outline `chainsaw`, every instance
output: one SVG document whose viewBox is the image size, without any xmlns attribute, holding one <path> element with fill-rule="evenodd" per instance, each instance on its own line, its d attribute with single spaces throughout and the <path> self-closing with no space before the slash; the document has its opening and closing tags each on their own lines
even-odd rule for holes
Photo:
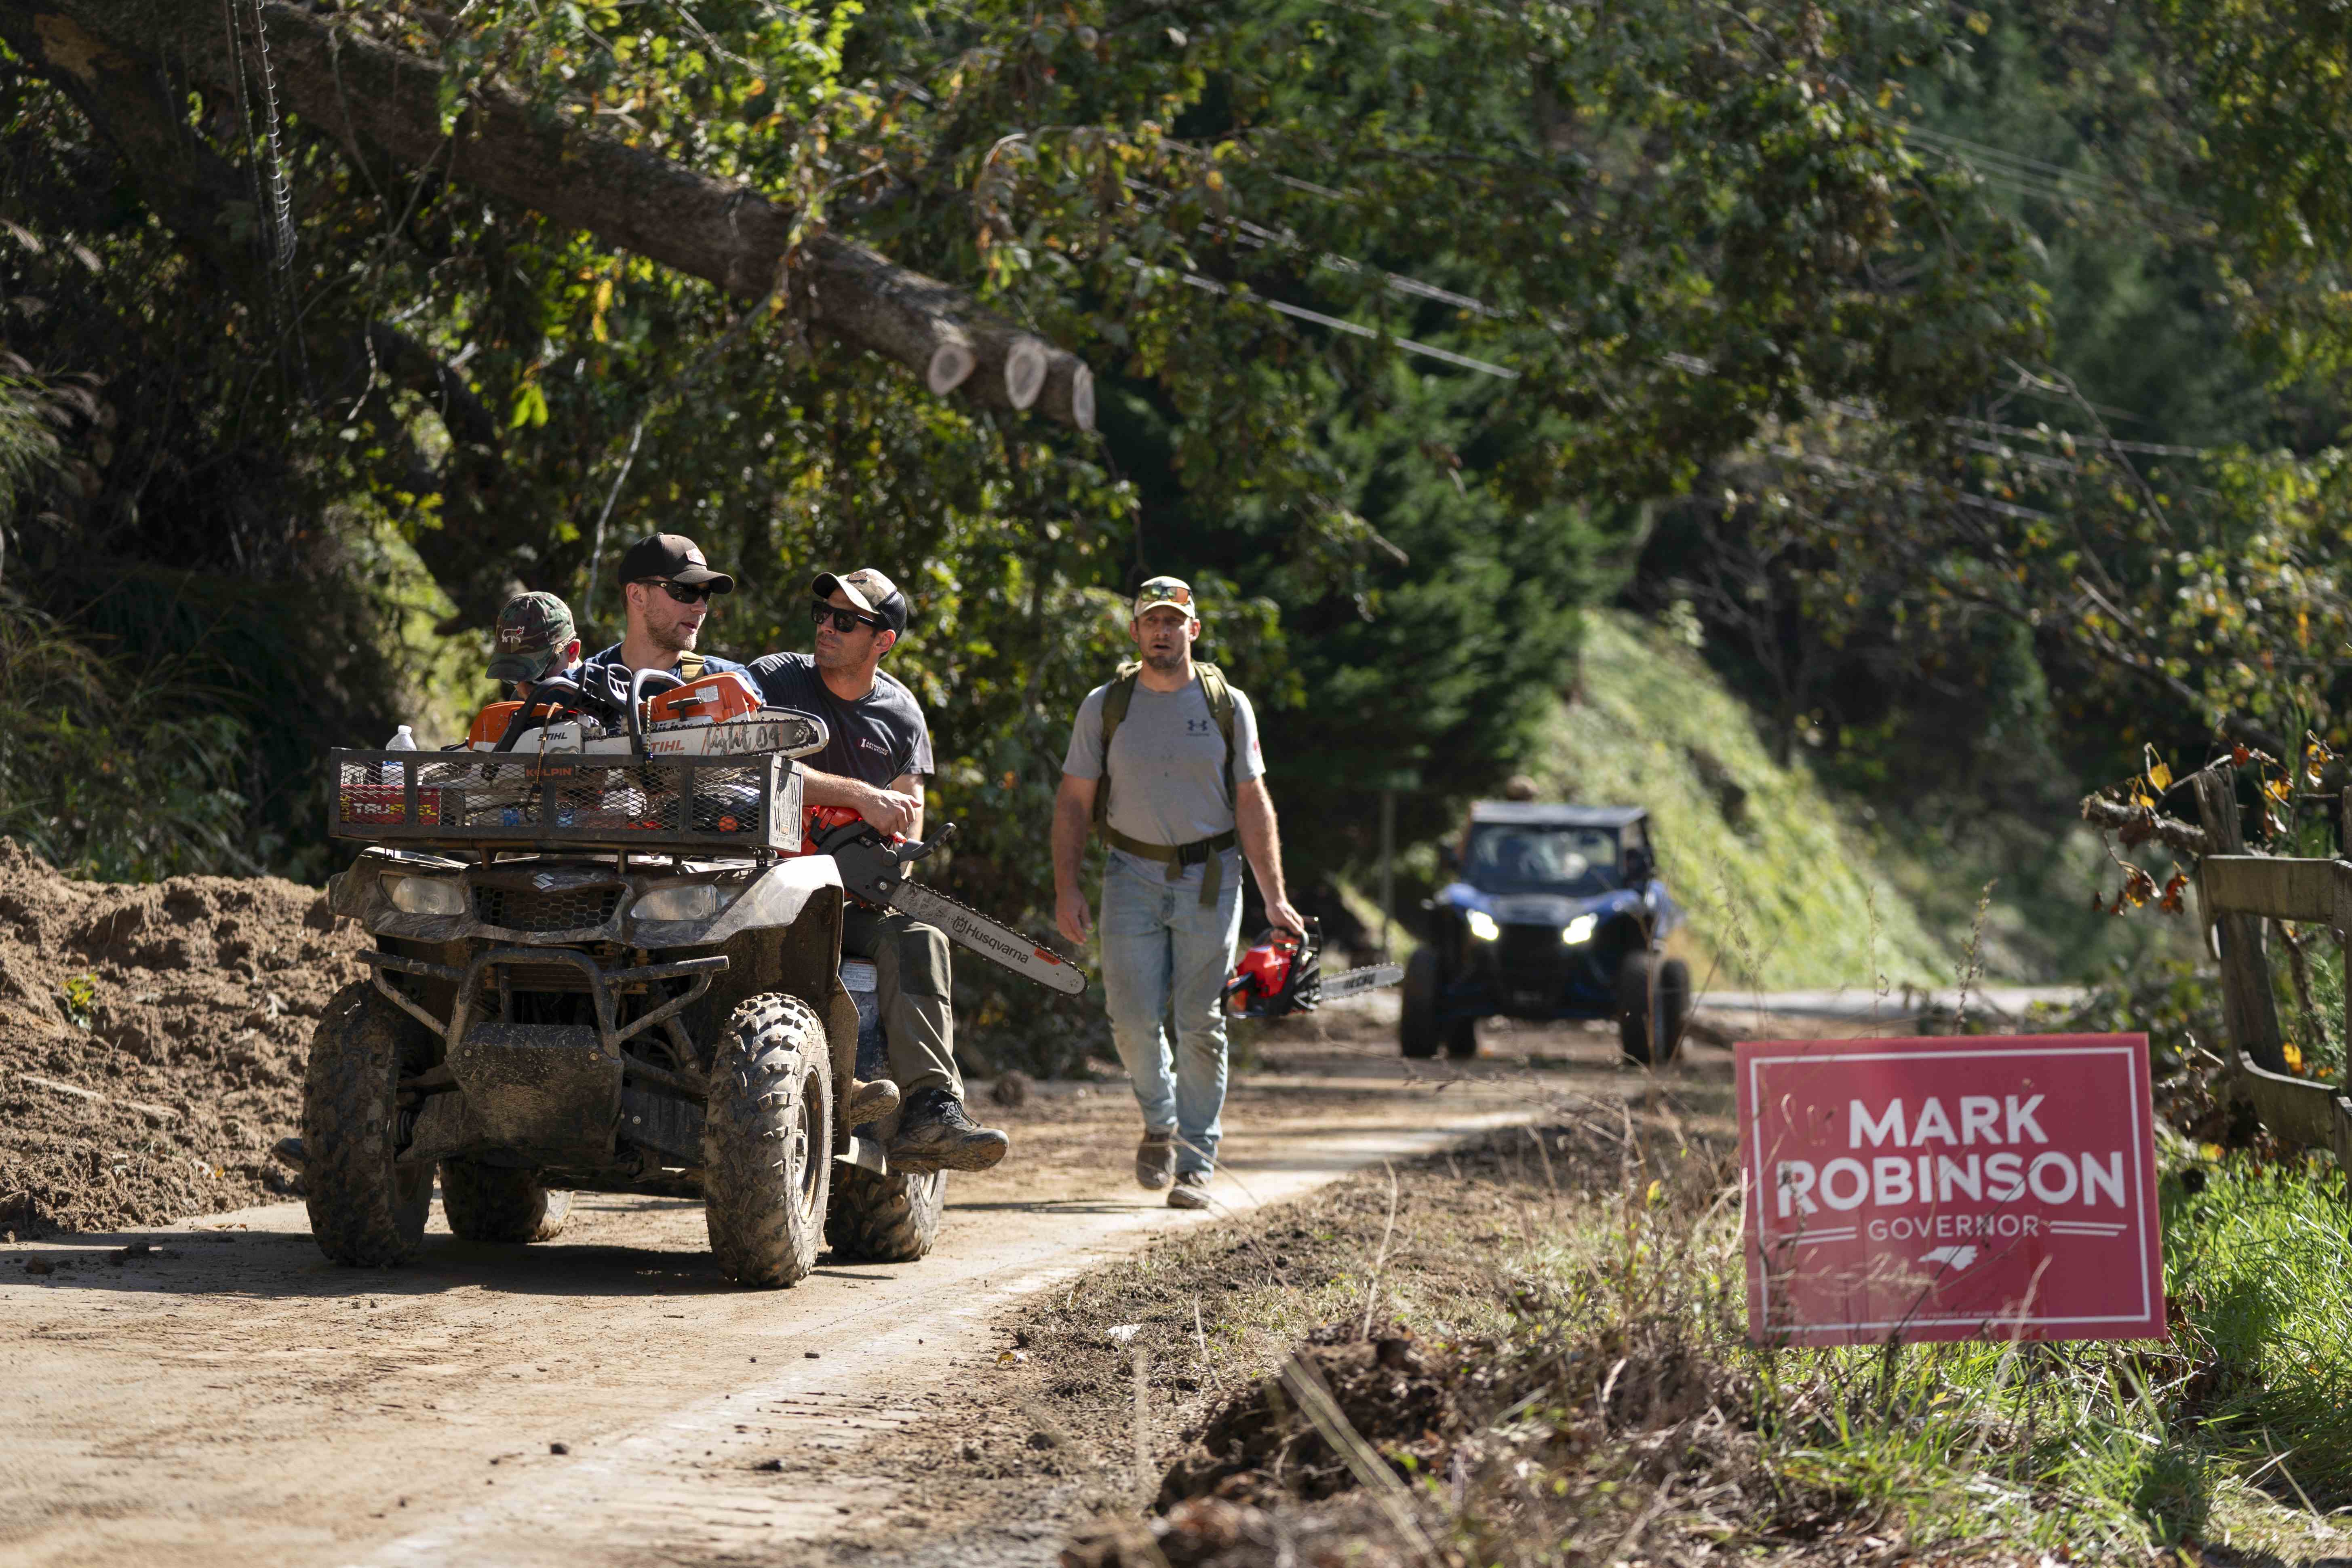
<svg viewBox="0 0 2352 1568">
<path fill-rule="evenodd" d="M 895 909 L 938 929 L 952 940 L 1003 967 L 1066 994 L 1082 994 L 1088 982 L 1087 973 L 1027 937 L 911 879 L 907 868 L 927 858 L 956 837 L 956 825 L 948 823 L 929 841 L 892 840 L 845 807 L 816 807 L 808 812 L 808 851 L 832 856 L 845 890 L 870 903 Z"/>
<path fill-rule="evenodd" d="M 1320 973 L 1321 935 L 1318 921 L 1309 918 L 1303 936 L 1277 928 L 1269 929 L 1241 957 L 1221 992 L 1221 1003 L 1228 1016 L 1266 1020 L 1317 1009 L 1320 1005 L 1402 981 L 1404 969 L 1393 963 L 1359 967 L 1327 977 Z"/>
</svg>

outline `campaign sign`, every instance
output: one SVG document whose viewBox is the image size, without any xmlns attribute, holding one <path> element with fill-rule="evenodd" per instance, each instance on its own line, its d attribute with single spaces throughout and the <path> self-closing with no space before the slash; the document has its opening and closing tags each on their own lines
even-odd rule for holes
<svg viewBox="0 0 2352 1568">
<path fill-rule="evenodd" d="M 1819 1345 L 1903 1340 L 2164 1338 L 2166 1333 L 2148 1057 L 2144 1035 L 1741 1042 L 1736 1047 L 1750 1334 L 1759 1343 Z"/>
</svg>

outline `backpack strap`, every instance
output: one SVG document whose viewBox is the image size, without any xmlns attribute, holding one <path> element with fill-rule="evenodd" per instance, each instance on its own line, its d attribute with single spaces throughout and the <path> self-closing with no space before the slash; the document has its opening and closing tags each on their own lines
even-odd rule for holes
<svg viewBox="0 0 2352 1568">
<path fill-rule="evenodd" d="M 688 683 L 701 678 L 705 672 L 707 661 L 705 656 L 695 650 L 682 650 L 679 656 L 677 668 L 681 678 Z"/>
<path fill-rule="evenodd" d="M 1106 828 L 1110 785 L 1109 759 L 1111 740 L 1129 708 L 1141 667 L 1139 661 L 1122 662 L 1112 680 L 1106 685 L 1100 717 L 1103 761 L 1103 770 L 1094 799 L 1092 817 L 1097 831 Z"/>
<path fill-rule="evenodd" d="M 1234 806 L 1232 770 L 1234 747 L 1236 705 L 1232 689 L 1218 666 L 1209 663 L 1195 663 L 1195 670 L 1202 683 L 1203 696 L 1221 733 L 1225 747 L 1225 761 L 1219 775 L 1228 810 Z"/>
</svg>

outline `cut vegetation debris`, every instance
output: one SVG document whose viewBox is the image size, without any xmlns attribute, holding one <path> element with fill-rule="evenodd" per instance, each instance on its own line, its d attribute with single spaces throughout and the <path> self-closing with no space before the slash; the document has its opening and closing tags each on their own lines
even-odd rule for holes
<svg viewBox="0 0 2352 1568">
<path fill-rule="evenodd" d="M 1071 1531 L 1065 1568 L 1679 1562 L 1754 1553 L 1782 1563 L 2109 1561 L 2236 1561 L 2233 1551 L 2312 1557 L 2352 1551 L 2352 1536 L 2318 1513 L 2352 1499 L 2352 1262 L 2340 1188 L 2276 1166 L 2189 1163 L 2166 1176 L 2175 1336 L 2171 1345 L 1952 1346 L 1763 1352 L 1746 1344 L 1732 1134 L 1726 1092 L 1710 1087 L 1636 1102 L 1559 1101 L 1538 1130 L 1504 1132 L 1449 1155 L 1352 1177 L 1307 1199 L 1160 1242 L 1141 1257 L 1048 1292 L 1003 1324 L 1013 1354 L 982 1376 L 968 1419 L 887 1440 L 936 1487 L 938 1516 L 967 1521 L 947 1550 L 991 1551 L 982 1535 L 1016 1521 L 1059 1521 Z"/>
<path fill-rule="evenodd" d="M 314 1020 L 333 990 L 362 973 L 352 956 L 363 939 L 356 931 L 331 931 L 318 890 L 275 879 L 179 878 L 147 886 L 70 880 L 13 841 L 0 837 L 0 1226 L 21 1236 L 152 1225 L 286 1196 L 290 1183 L 268 1153 L 273 1142 L 298 1130 L 302 1075 Z"/>
</svg>

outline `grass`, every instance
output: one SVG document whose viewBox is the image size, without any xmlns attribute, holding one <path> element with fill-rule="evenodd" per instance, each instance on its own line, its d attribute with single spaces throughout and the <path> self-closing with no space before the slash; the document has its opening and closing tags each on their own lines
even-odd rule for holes
<svg viewBox="0 0 2352 1568">
<path fill-rule="evenodd" d="M 1139 1261 L 1088 1276 L 1025 1311 L 1013 1329 L 1031 1363 L 1006 1389 L 1024 1426 L 1051 1426 L 1062 1486 L 1086 1491 L 1073 1562 L 1184 1567 L 1235 1536 L 1312 1562 L 1336 1531 L 1402 1561 L 1415 1553 L 1375 1497 L 1327 1493 L 1337 1468 L 1267 1378 L 1294 1353 L 1324 1368 L 1338 1402 L 1401 1480 L 1418 1524 L 1453 1561 L 1493 1566 L 1760 1552 L 1790 1562 L 2037 1559 L 2154 1562 L 2218 1548 L 2297 1560 L 2345 1550 L 2352 1532 L 2326 1512 L 2352 1504 L 2352 1248 L 2340 1176 L 2241 1157 L 2212 1163 L 2177 1142 L 2163 1186 L 2172 1342 L 1764 1350 L 1747 1344 L 1737 1189 L 1718 1090 L 1629 1110 L 1594 1100 L 1556 1106 L 1538 1147 L 1520 1130 L 1451 1156 L 1354 1178 L 1305 1202 L 1162 1244 Z M 1343 1354 L 1370 1321 L 1371 1337 L 1414 1335 L 1394 1397 L 1423 1414 L 1401 1426 Z M 1203 1435 L 1259 1434 L 1250 1472 L 1211 1465 Z M 1196 1498 L 1155 1519 L 1139 1511 L 1165 1466 L 1172 1479 L 1161 1503 Z M 1140 1352 L 1151 1398 L 1137 1405 L 1133 1358 Z M 1147 1474 L 1133 1460 L 1139 1429 L 1153 1460 Z"/>
</svg>

